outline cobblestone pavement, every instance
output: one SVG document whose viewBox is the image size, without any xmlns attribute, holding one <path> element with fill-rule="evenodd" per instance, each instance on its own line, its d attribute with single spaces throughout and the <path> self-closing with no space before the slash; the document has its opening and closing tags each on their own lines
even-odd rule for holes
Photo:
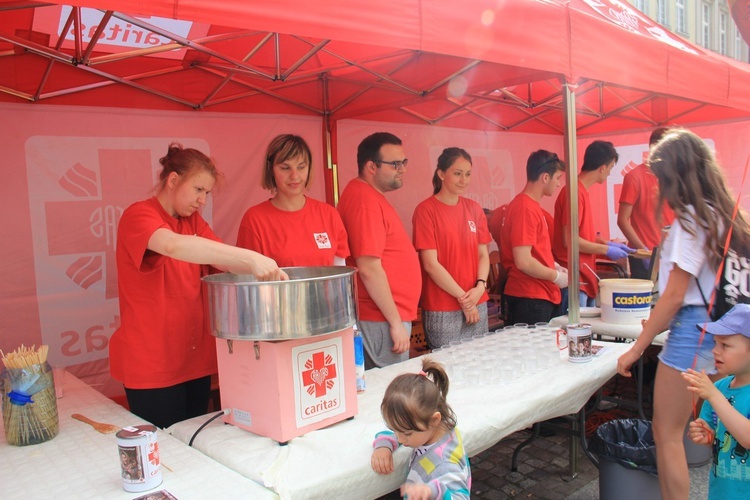
<svg viewBox="0 0 750 500">
<path fill-rule="evenodd" d="M 540 437 L 524 448 L 519 455 L 517 472 L 511 471 L 511 458 L 516 447 L 531 435 L 531 429 L 517 432 L 507 437 L 489 449 L 471 458 L 472 472 L 472 498 L 492 500 L 513 498 L 555 500 L 559 499 L 594 500 L 599 499 L 598 468 L 579 449 L 578 464 L 578 473 L 573 479 L 569 478 L 569 435 L 559 431 L 554 436 Z M 587 417 L 590 433 L 600 424 L 615 418 L 637 418 L 636 411 L 623 407 L 593 410 Z M 706 481 L 709 464 L 691 469 L 691 489 L 690 500 L 706 499 Z M 634 400 L 635 384 L 633 380 L 617 377 L 604 386 L 604 393 L 616 395 L 628 400 Z M 647 418 L 650 418 L 650 386 L 648 381 L 653 376 L 647 374 L 645 392 L 647 396 L 644 408 Z M 380 499 L 387 500 L 401 498 L 395 492 Z"/>
</svg>

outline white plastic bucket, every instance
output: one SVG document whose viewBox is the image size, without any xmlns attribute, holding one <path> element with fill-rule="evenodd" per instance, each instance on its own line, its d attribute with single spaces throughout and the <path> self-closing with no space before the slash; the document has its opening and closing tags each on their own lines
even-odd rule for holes
<svg viewBox="0 0 750 500">
<path fill-rule="evenodd" d="M 599 281 L 600 291 L 601 313 L 602 321 L 609 323 L 622 324 L 639 324 L 650 316 L 652 298 L 653 282 L 649 280 L 635 279 L 606 279 Z"/>
</svg>

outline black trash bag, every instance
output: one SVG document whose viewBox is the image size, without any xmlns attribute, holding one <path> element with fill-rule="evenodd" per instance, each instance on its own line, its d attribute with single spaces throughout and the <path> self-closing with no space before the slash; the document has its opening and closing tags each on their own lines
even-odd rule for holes
<svg viewBox="0 0 750 500">
<path fill-rule="evenodd" d="M 589 451 L 597 455 L 602 459 L 613 461 L 622 465 L 627 468 L 641 470 L 653 475 L 657 475 L 656 451 L 652 430 L 652 423 L 646 420 L 636 419 L 621 419 L 604 423 L 599 427 L 589 443 Z"/>
</svg>

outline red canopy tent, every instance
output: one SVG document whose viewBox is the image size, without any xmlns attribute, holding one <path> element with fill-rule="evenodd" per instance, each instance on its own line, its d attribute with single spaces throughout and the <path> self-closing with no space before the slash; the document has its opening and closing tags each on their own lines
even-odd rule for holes
<svg viewBox="0 0 750 500">
<path fill-rule="evenodd" d="M 699 123 L 747 116 L 750 108 L 750 68 L 695 47 L 651 21 L 624 2 L 593 0 L 522 0 L 501 2 L 477 0 L 462 3 L 383 0 L 375 6 L 362 0 L 305 2 L 290 0 L 272 2 L 134 1 L 53 1 L 44 3 L 0 0 L 0 96 L 3 100 L 166 109 L 204 109 L 233 112 L 286 112 L 324 116 L 331 120 L 355 117 L 387 121 L 439 124 L 467 128 L 562 134 L 566 118 L 561 114 L 562 84 L 571 84 L 576 97 L 576 130 L 589 135 L 627 128 L 647 128 L 660 123 Z M 64 31 L 73 34 L 70 41 L 59 40 L 56 31 L 38 31 L 40 15 L 61 9 L 51 3 L 103 9 L 105 20 L 118 19 L 131 28 L 118 36 L 134 38 L 137 31 L 158 34 L 167 44 L 113 53 L 104 43 L 115 35 L 100 24 L 102 39 L 95 39 L 97 26 L 87 25 L 78 8 L 68 9 Z M 206 26 L 201 36 L 188 38 L 159 27 L 149 16 L 188 20 Z M 179 58 L 154 57 L 184 46 Z"/>
</svg>

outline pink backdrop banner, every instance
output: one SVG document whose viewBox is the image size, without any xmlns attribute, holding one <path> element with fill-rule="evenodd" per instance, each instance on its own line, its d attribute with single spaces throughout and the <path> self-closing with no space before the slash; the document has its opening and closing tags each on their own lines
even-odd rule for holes
<svg viewBox="0 0 750 500">
<path fill-rule="evenodd" d="M 240 219 L 247 208 L 270 197 L 259 185 L 266 145 L 278 133 L 294 133 L 303 136 L 312 147 L 316 178 L 309 196 L 324 200 L 321 122 L 316 118 L 275 115 L 250 115 L 197 112 L 163 112 L 97 108 L 1 104 L 0 139 L 4 164 L 0 194 L 6 202 L 6 218 L 0 229 L 3 258 L 0 262 L 0 349 L 7 352 L 23 344 L 50 344 L 50 362 L 71 367 L 80 374 L 107 378 L 108 341 L 119 322 L 114 254 L 118 217 L 131 202 L 149 197 L 157 181 L 158 162 L 172 140 L 201 150 L 212 156 L 227 180 L 213 195 L 203 214 L 223 241 L 234 244 Z M 468 195 L 490 210 L 510 201 L 525 185 L 525 164 L 530 151 L 546 149 L 562 155 L 562 138 L 558 136 L 480 131 L 424 126 L 346 120 L 339 122 L 337 151 L 340 190 L 356 175 L 356 147 L 365 136 L 375 131 L 389 131 L 402 138 L 409 163 L 403 189 L 387 194 L 410 233 L 412 212 L 417 204 L 432 194 L 431 180 L 439 154 L 445 147 L 460 146 L 470 153 L 475 163 Z M 592 187 L 592 202 L 599 207 L 595 224 L 605 238 L 618 236 L 615 214 L 623 171 L 642 161 L 649 132 L 611 136 L 622 157 L 607 184 Z M 714 147 L 734 190 L 738 190 L 744 165 L 750 151 L 742 139 L 750 136 L 750 121 L 693 128 Z M 579 140 L 579 159 L 592 137 Z M 553 197 L 544 200 L 543 206 L 552 211 Z M 747 187 L 742 206 L 748 207 Z M 117 386 L 108 382 L 104 392 Z"/>
<path fill-rule="evenodd" d="M 158 162 L 172 141 L 201 150 L 213 158 L 227 180 L 213 195 L 203 214 L 220 237 L 230 244 L 235 242 L 240 219 L 247 208 L 270 197 L 259 185 L 267 142 L 279 133 L 296 133 L 308 140 L 320 170 L 322 154 L 321 123 L 314 118 L 201 113 L 130 111 L 74 107 L 3 105 L 0 133 L 5 166 L 1 191 L 9 209 L 0 233 L 4 257 L 0 265 L 1 327 L 0 349 L 7 352 L 23 344 L 50 344 L 50 362 L 55 365 L 87 365 L 107 358 L 109 338 L 119 324 L 117 281 L 114 257 L 117 224 L 122 211 L 133 202 L 151 196 L 161 167 Z M 324 199 L 323 176 L 319 174 L 309 196 Z"/>
</svg>

